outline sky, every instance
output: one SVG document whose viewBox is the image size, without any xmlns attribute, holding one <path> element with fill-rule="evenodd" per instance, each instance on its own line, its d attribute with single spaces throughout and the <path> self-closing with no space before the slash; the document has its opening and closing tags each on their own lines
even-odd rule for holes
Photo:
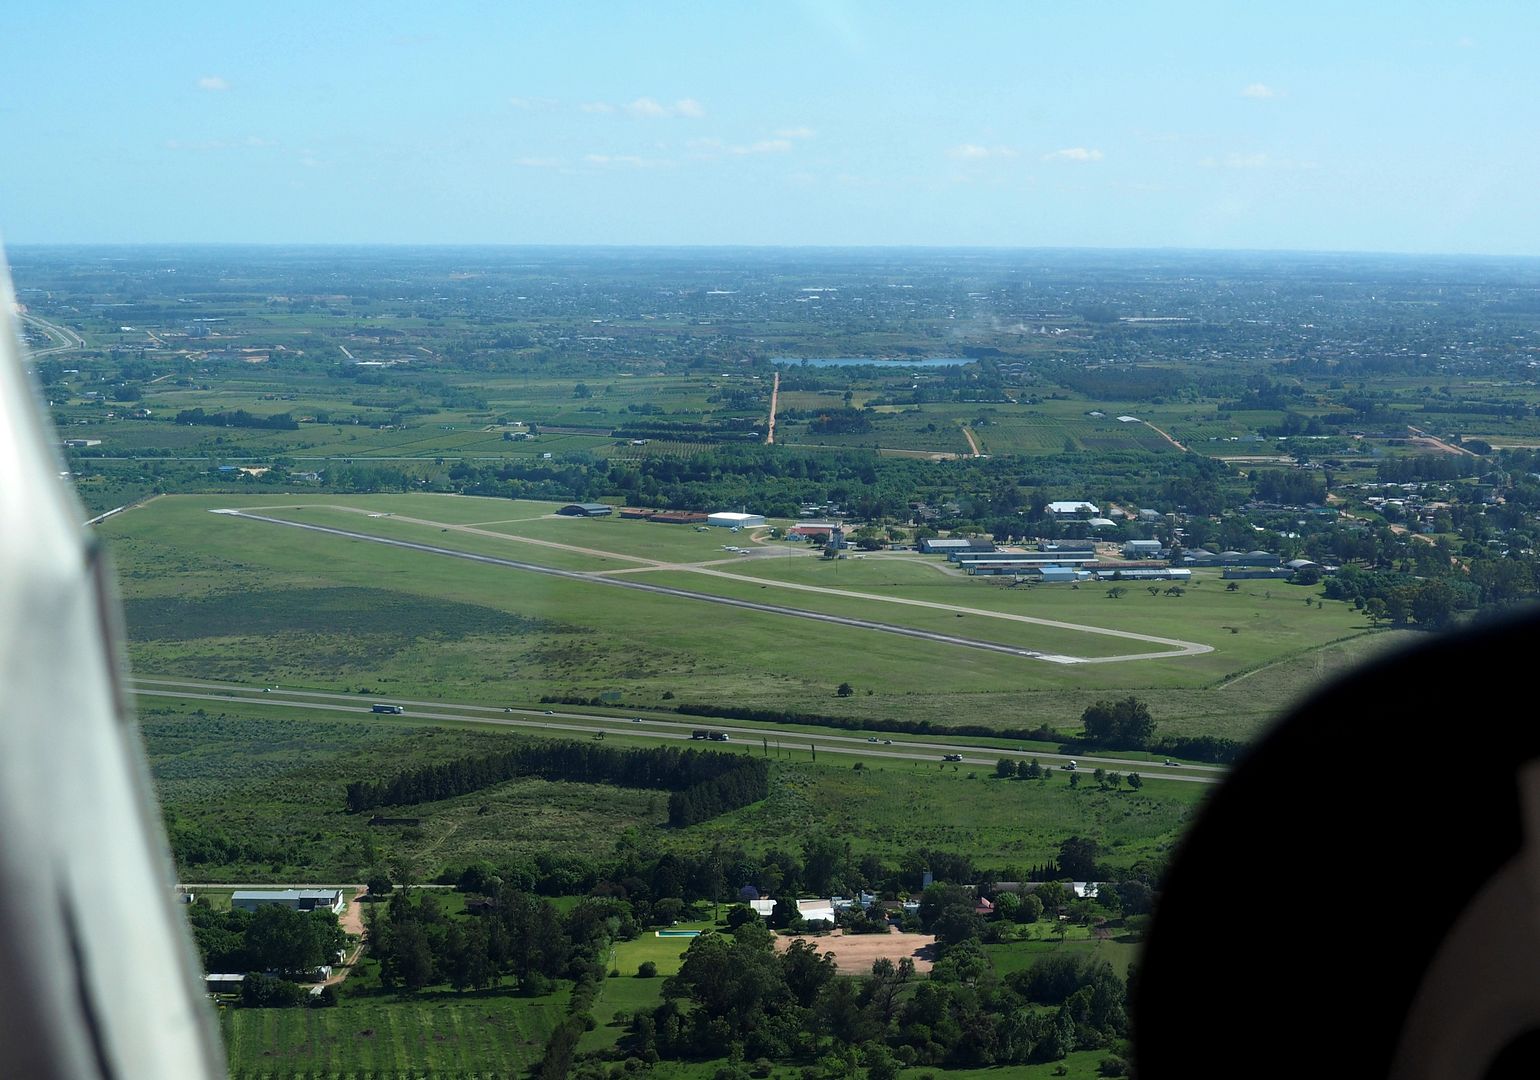
<svg viewBox="0 0 1540 1080">
<path fill-rule="evenodd" d="M 0 232 L 10 244 L 214 242 L 392 244 L 866 245 L 1259 249 L 1540 255 L 1540 66 L 1533 59 L 1540 9 L 1534 2 L 1416 3 L 967 2 L 495 3 L 88 3 L 54 0 L 9 9 L 0 43 Z"/>
</svg>

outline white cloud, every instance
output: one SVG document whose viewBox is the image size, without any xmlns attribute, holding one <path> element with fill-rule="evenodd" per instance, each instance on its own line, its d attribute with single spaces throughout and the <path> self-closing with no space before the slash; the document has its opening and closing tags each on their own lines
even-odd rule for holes
<svg viewBox="0 0 1540 1080">
<path fill-rule="evenodd" d="M 729 147 L 729 152 L 735 155 L 750 155 L 774 153 L 783 153 L 791 151 L 794 145 L 787 139 L 770 139 L 762 140 L 746 145 Z"/>
<path fill-rule="evenodd" d="M 1467 35 L 1459 37 L 1455 43 L 1458 48 L 1468 49 L 1476 47 L 1476 42 L 1474 38 Z"/>
<path fill-rule="evenodd" d="M 280 145 L 277 140 L 254 135 L 248 135 L 239 139 L 216 138 L 194 139 L 166 139 L 162 144 L 165 149 L 176 151 L 211 152 L 244 149 L 272 149 Z"/>
<path fill-rule="evenodd" d="M 780 129 L 774 132 L 775 136 L 779 138 L 797 140 L 810 139 L 816 137 L 816 131 L 808 126 L 795 127 Z"/>
<path fill-rule="evenodd" d="M 614 106 L 604 102 L 587 102 L 578 106 L 581 111 L 589 113 L 607 114 L 616 111 Z"/>
<path fill-rule="evenodd" d="M 1279 91 L 1263 83 L 1258 82 L 1247 85 L 1240 92 L 1241 96 L 1254 99 L 1271 99 L 1281 96 Z"/>
<path fill-rule="evenodd" d="M 1207 157 L 1200 160 L 1199 164 L 1204 167 L 1243 170 L 1259 170 L 1263 169 L 1287 171 L 1309 170 L 1317 168 L 1317 162 L 1274 157 L 1264 152 L 1238 153 L 1232 152 L 1219 157 Z"/>
<path fill-rule="evenodd" d="M 965 143 L 948 149 L 947 155 L 955 160 L 977 161 L 995 158 L 1012 158 L 1017 156 L 1017 151 L 1012 148 L 1003 146 L 990 147 L 977 144 Z"/>
<path fill-rule="evenodd" d="M 211 92 L 220 92 L 227 91 L 231 88 L 229 82 L 222 77 L 215 75 L 209 75 L 198 78 L 197 85 L 201 90 Z"/>
<path fill-rule="evenodd" d="M 593 166 L 602 167 L 652 168 L 673 166 L 673 162 L 663 159 L 649 159 L 634 155 L 614 155 L 598 153 L 592 153 L 584 156 L 584 162 Z"/>
<path fill-rule="evenodd" d="M 1044 155 L 1043 160 L 1050 161 L 1091 162 L 1102 160 L 1104 156 L 1102 151 L 1098 149 L 1081 147 L 1074 147 L 1057 150 Z"/>
<path fill-rule="evenodd" d="M 641 97 L 624 106 L 626 112 L 633 116 L 648 118 L 661 118 L 671 115 L 669 109 L 654 99 L 646 97 Z"/>
<path fill-rule="evenodd" d="M 745 156 L 788 153 L 796 150 L 796 143 L 789 137 L 768 138 L 741 144 L 732 144 L 715 137 L 700 137 L 687 140 L 686 147 L 690 157 L 699 160 L 716 161 L 725 156 Z"/>
<path fill-rule="evenodd" d="M 705 115 L 705 108 L 695 99 L 681 99 L 669 105 L 650 97 L 640 97 L 621 107 L 631 116 L 647 119 L 657 119 L 677 117 L 700 118 Z"/>
<path fill-rule="evenodd" d="M 1267 154 L 1258 152 L 1247 154 L 1233 153 L 1227 154 L 1220 158 L 1211 157 L 1203 159 L 1202 163 L 1207 167 L 1218 167 L 1232 169 L 1255 169 L 1266 168 L 1272 162 Z"/>
</svg>

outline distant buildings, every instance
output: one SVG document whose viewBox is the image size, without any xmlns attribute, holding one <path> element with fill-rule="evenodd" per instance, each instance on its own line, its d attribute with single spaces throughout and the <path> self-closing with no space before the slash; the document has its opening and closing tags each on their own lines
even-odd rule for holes
<svg viewBox="0 0 1540 1080">
<path fill-rule="evenodd" d="M 608 504 L 596 503 L 571 503 L 563 506 L 555 512 L 560 515 L 575 517 L 598 517 L 611 515 L 615 509 Z"/>
<path fill-rule="evenodd" d="M 620 518 L 677 524 L 704 524 L 708 518 L 705 512 L 681 510 L 657 510 L 635 507 L 627 507 L 620 510 Z"/>
<path fill-rule="evenodd" d="M 1047 511 L 1056 516 L 1075 516 L 1086 514 L 1095 516 L 1100 514 L 1100 508 L 1092 503 L 1082 500 L 1072 500 L 1068 501 L 1055 501 L 1047 504 Z"/>
</svg>

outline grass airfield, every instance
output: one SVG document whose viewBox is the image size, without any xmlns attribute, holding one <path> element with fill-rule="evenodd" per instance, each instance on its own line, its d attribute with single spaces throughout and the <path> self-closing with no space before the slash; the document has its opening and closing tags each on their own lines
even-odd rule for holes
<svg viewBox="0 0 1540 1080">
<path fill-rule="evenodd" d="M 636 521 L 555 518 L 557 504 L 441 495 L 219 496 L 160 497 L 98 526 L 119 567 L 135 668 L 142 673 L 416 694 L 490 703 L 531 702 L 546 694 L 609 697 L 627 705 L 663 707 L 688 701 L 844 715 L 1006 726 L 1071 725 L 1092 695 L 1134 692 L 1148 699 L 1164 731 L 1247 736 L 1326 673 L 1400 635 L 1368 634 L 1367 621 L 1345 604 L 1306 605 L 1320 589 L 1249 580 L 1232 593 L 1213 574 L 1178 598 L 1151 594 L 1137 584 L 1115 601 L 1098 585 L 1005 588 L 1001 578 L 963 578 L 936 556 L 888 555 L 822 561 L 800 544 L 751 541 L 749 534 Z M 1074 664 L 1054 663 L 677 597 L 630 591 L 208 512 L 233 507 L 270 517 L 583 573 L 627 578 L 696 592 L 955 634 L 1087 660 L 1162 650 L 1162 646 L 1076 629 L 1077 625 L 1190 642 L 1213 650 L 1193 655 Z M 1055 621 L 1059 626 L 991 617 L 992 613 Z M 728 553 L 724 545 L 755 549 L 750 557 Z M 849 698 L 834 695 L 842 681 L 856 688 Z"/>
</svg>

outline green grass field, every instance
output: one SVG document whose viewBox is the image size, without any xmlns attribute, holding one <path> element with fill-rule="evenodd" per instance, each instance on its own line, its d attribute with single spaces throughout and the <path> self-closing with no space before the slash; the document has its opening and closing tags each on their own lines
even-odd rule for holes
<svg viewBox="0 0 1540 1080">
<path fill-rule="evenodd" d="M 386 1002 L 344 1000 L 338 1007 L 327 1009 L 222 1009 L 220 1019 L 233 1080 L 303 1077 L 332 1074 L 465 1076 L 484 1075 L 518 1076 L 539 1060 L 550 1033 L 566 1013 L 566 990 L 545 998 L 531 1000 L 501 995 L 424 994 L 419 1000 Z"/>
<path fill-rule="evenodd" d="M 602 1051 L 612 1048 L 625 1033 L 626 1018 L 643 1009 L 655 1008 L 662 1000 L 661 991 L 664 978 L 677 973 L 682 965 L 683 957 L 693 938 L 660 938 L 648 930 L 636 939 L 615 943 L 610 960 L 610 969 L 619 971 L 619 975 L 603 980 L 593 1010 L 596 1026 L 582 1038 L 580 1052 Z M 637 978 L 638 965 L 649 961 L 657 966 L 656 978 Z M 686 923 L 680 929 L 706 929 L 707 923 Z"/>
<path fill-rule="evenodd" d="M 769 799 L 686 829 L 668 830 L 665 792 L 521 779 L 457 798 L 400 808 L 391 815 L 417 819 L 416 824 L 376 827 L 343 809 L 347 781 L 490 751 L 514 739 L 573 735 L 494 731 L 361 714 L 348 720 L 260 703 L 180 703 L 174 698 L 144 698 L 142 720 L 152 772 L 167 814 L 180 827 L 252 840 L 251 853 L 182 866 L 184 880 L 357 881 L 378 865 L 409 867 L 418 881 L 481 857 L 495 862 L 555 849 L 587 858 L 605 858 L 624 835 L 658 849 L 697 850 L 700 846 L 799 849 L 807 838 L 843 835 L 858 854 L 872 851 L 891 861 L 924 847 L 963 853 L 1013 879 L 1050 857 L 1068 835 L 1097 835 L 1109 863 L 1125 866 L 1159 854 L 1181 830 L 1209 788 L 1197 784 L 1149 782 L 1139 792 L 1070 788 L 1062 772 L 1042 782 L 996 780 L 982 768 L 821 753 L 813 763 L 805 745 L 768 747 L 774 767 Z M 736 752 L 761 753 L 752 743 Z"/>
<path fill-rule="evenodd" d="M 1116 601 L 1098 587 L 1005 588 L 995 579 L 967 579 L 945 574 L 939 558 L 876 558 L 828 561 L 800 556 L 739 560 L 719 551 L 729 532 L 702 533 L 643 521 L 548 519 L 555 504 L 431 495 L 347 497 L 200 496 L 159 498 L 100 526 L 120 569 L 135 667 L 144 673 L 347 690 L 365 686 L 387 693 L 498 705 L 534 701 L 544 694 L 613 695 L 623 706 L 666 707 L 672 702 L 728 703 L 843 716 L 1029 726 L 1044 722 L 1071 728 L 1090 695 L 1135 692 L 1149 700 L 1164 731 L 1247 736 L 1298 694 L 1367 649 L 1367 625 L 1345 604 L 1305 605 L 1320 591 L 1272 582 L 1245 582 L 1234 594 L 1212 579 L 1178 597 L 1152 596 L 1136 585 Z M 1206 656 L 1066 667 L 858 629 L 612 589 L 206 513 L 228 505 L 257 507 L 267 514 L 568 569 L 637 569 L 636 557 L 684 563 L 721 554 L 729 578 L 677 569 L 641 570 L 636 577 L 699 591 L 893 622 L 1088 656 L 1149 649 L 1138 641 L 843 596 L 850 590 L 1192 640 L 1214 646 Z M 537 539 L 615 553 L 601 556 L 503 538 L 503 530 L 533 530 Z M 781 580 L 835 590 L 835 594 L 776 588 Z M 833 694 L 842 681 L 857 688 L 848 699 Z"/>
</svg>

